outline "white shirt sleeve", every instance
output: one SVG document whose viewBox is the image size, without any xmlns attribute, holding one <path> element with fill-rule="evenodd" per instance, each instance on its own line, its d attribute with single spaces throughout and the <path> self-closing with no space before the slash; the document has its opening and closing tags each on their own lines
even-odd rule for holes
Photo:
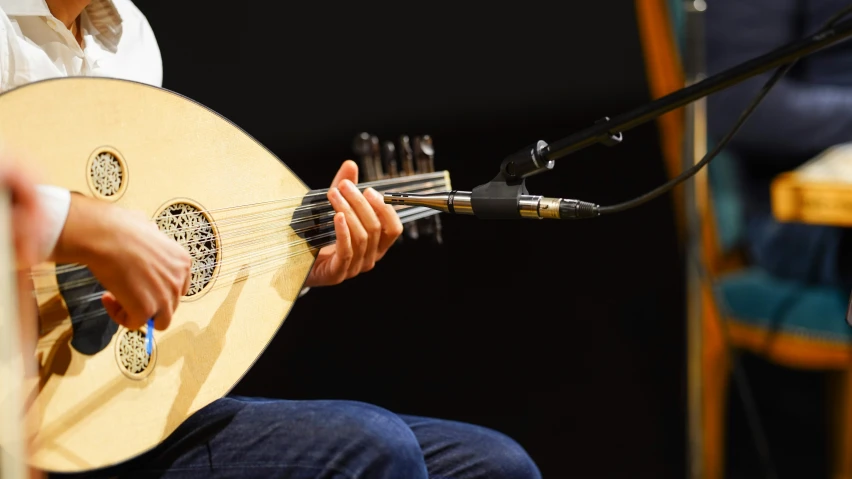
<svg viewBox="0 0 852 479">
<path fill-rule="evenodd" d="M 0 91 L 4 91 L 9 88 L 11 63 L 11 43 L 9 37 L 12 34 L 10 21 L 2 9 L 0 9 Z"/>
<path fill-rule="evenodd" d="M 42 206 L 47 218 L 47 227 L 41 240 L 39 247 L 39 258 L 44 259 L 49 257 L 52 253 L 57 243 L 59 237 L 65 225 L 69 210 L 71 198 L 70 191 L 59 187 L 44 185 L 38 185 L 37 189 Z"/>
</svg>

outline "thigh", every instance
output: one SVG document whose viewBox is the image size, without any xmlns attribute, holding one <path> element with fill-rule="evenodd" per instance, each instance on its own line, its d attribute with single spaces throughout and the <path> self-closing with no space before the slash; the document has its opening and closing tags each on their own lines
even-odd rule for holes
<svg viewBox="0 0 852 479">
<path fill-rule="evenodd" d="M 452 421 L 413 416 L 399 415 L 411 429 L 419 442 L 429 474 L 430 479 L 540 479 L 541 475 L 535 463 L 524 449 L 514 440 L 502 433 L 476 425 Z"/>
<path fill-rule="evenodd" d="M 152 478 L 179 478 L 350 479 L 361 478 L 394 479 L 399 478 L 426 479 L 426 471 L 419 445 L 410 428 L 397 416 L 379 407 L 353 401 L 291 401 L 228 397 L 213 403 L 192 416 L 157 448 L 129 462 L 93 477 Z"/>
</svg>

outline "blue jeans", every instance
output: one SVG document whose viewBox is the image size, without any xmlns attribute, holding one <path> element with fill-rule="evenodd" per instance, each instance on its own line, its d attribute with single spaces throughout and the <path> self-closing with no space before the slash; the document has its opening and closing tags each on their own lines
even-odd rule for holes
<svg viewBox="0 0 852 479">
<path fill-rule="evenodd" d="M 810 284 L 837 287 L 848 290 L 852 289 L 852 245 L 848 230 L 838 227 L 793 223 L 782 223 L 775 219 L 771 212 L 767 211 L 751 215 L 747 223 L 746 237 L 751 258 L 753 262 L 775 277 Z"/>
<path fill-rule="evenodd" d="M 124 464 L 93 474 L 52 477 L 192 478 L 341 479 L 541 479 L 537 467 L 521 446 L 507 436 L 492 430 L 464 423 L 395 414 L 379 407 L 359 402 L 330 400 L 296 401 L 225 397 L 200 410 L 186 421 L 157 448 Z"/>
</svg>

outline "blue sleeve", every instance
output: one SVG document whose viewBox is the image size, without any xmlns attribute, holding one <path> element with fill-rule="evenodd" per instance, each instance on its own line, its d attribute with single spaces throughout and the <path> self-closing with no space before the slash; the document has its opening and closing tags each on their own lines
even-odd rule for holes
<svg viewBox="0 0 852 479">
<path fill-rule="evenodd" d="M 764 99 L 729 144 L 738 150 L 769 155 L 812 156 L 830 146 L 852 140 L 852 87 L 810 84 L 785 76 Z M 800 9 L 798 0 L 708 0 L 706 14 L 707 73 L 712 74 L 766 53 L 804 35 L 797 26 Z M 717 140 L 729 130 L 771 75 L 767 73 L 711 95 L 707 100 L 709 133 Z"/>
</svg>

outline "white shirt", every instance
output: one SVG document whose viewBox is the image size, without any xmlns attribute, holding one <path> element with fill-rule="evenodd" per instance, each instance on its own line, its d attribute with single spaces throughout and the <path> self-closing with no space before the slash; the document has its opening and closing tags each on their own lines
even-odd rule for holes
<svg viewBox="0 0 852 479">
<path fill-rule="evenodd" d="M 82 13 L 80 27 L 83 39 L 82 49 L 69 30 L 51 14 L 45 0 L 0 0 L 0 93 L 42 79 L 72 76 L 98 76 L 125 79 L 162 87 L 163 70 L 161 53 L 152 29 L 146 18 L 130 0 L 92 0 Z M 58 187 L 39 185 L 39 194 L 49 218 L 49 229 L 40 242 L 41 257 L 46 259 L 53 250 L 66 221 L 70 204 L 70 191 Z M 304 295 L 310 288 L 304 288 L 299 295 Z"/>
<path fill-rule="evenodd" d="M 83 43 L 82 49 L 66 26 L 52 15 L 45 0 L 0 0 L 0 93 L 32 82 L 52 78 L 74 76 L 99 76 L 126 79 L 161 87 L 163 72 L 161 54 L 153 32 L 146 18 L 130 0 L 92 0 L 81 14 L 80 27 Z M 70 203 L 70 193 L 64 189 L 42 185 L 38 188 L 50 220 L 48 233 L 39 246 L 43 257 L 47 257 L 53 250 L 66 220 Z"/>
</svg>

